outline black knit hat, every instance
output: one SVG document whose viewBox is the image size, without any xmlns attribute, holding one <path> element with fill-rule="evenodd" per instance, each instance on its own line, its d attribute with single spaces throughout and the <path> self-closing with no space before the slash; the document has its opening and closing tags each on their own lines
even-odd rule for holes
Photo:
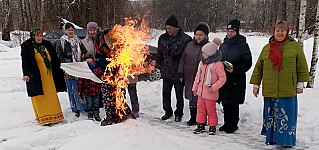
<svg viewBox="0 0 319 150">
<path fill-rule="evenodd" d="M 235 30 L 238 35 L 239 33 L 240 21 L 236 20 L 238 19 L 233 19 L 235 20 L 231 20 L 228 24 L 227 27 L 227 31 L 228 29 L 232 29 Z"/>
<path fill-rule="evenodd" d="M 195 35 L 196 33 L 196 31 L 201 30 L 199 31 L 203 31 L 206 35 L 208 38 L 209 31 L 209 27 L 207 23 L 203 22 L 202 22 L 198 24 L 194 32 Z"/>
<path fill-rule="evenodd" d="M 174 15 L 172 15 L 166 20 L 165 25 L 165 26 L 168 25 L 178 28 L 179 26 L 178 25 L 178 21 Z"/>
</svg>

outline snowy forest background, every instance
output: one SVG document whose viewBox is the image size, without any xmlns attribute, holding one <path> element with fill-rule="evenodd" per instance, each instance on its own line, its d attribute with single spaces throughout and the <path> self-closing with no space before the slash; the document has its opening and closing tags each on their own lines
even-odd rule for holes
<svg viewBox="0 0 319 150">
<path fill-rule="evenodd" d="M 170 14 L 175 14 L 179 21 L 180 26 L 186 31 L 193 31 L 197 24 L 202 21 L 208 22 L 213 33 L 223 28 L 230 20 L 236 18 L 242 22 L 241 28 L 245 31 L 259 32 L 264 33 L 272 33 L 272 27 L 275 21 L 279 19 L 287 20 L 291 28 L 291 34 L 297 37 L 298 33 L 300 8 L 300 0 L 133 0 L 42 0 L 0 0 L 1 7 L 0 8 L 0 27 L 3 34 L 2 37 L 3 40 L 10 40 L 9 32 L 15 30 L 21 30 L 28 31 L 34 27 L 38 27 L 47 31 L 58 28 L 61 21 L 60 18 L 65 18 L 84 28 L 89 21 L 95 21 L 103 28 L 109 28 L 115 25 L 124 23 L 124 17 L 131 17 L 136 19 L 145 17 L 149 22 L 150 28 L 160 29 L 164 28 L 165 21 Z M 316 15 L 317 0 L 307 0 L 305 24 L 305 31 L 310 34 L 313 34 Z"/>
<path fill-rule="evenodd" d="M 0 40 L 10 41 L 10 33 L 14 34 L 22 40 L 17 41 L 14 45 L 18 45 L 24 41 L 25 32 L 11 32 L 16 30 L 21 31 L 28 31 L 35 27 L 39 28 L 47 32 L 51 31 L 60 27 L 61 19 L 64 18 L 80 26 L 85 27 L 88 22 L 93 21 L 97 22 L 102 29 L 111 28 L 117 24 L 124 25 L 124 18 L 129 17 L 138 20 L 145 19 L 149 21 L 149 28 L 163 30 L 164 28 L 166 19 L 173 14 L 178 18 L 180 27 L 187 32 L 193 31 L 197 24 L 204 21 L 208 23 L 212 32 L 223 32 L 228 22 L 233 19 L 237 19 L 241 21 L 241 31 L 246 33 L 253 32 L 257 35 L 271 35 L 275 21 L 280 20 L 286 20 L 290 26 L 290 35 L 298 39 L 302 46 L 304 40 L 310 37 L 314 37 L 313 51 L 310 66 L 310 81 L 306 87 L 313 87 L 318 57 L 317 53 L 318 51 L 319 19 L 319 0 L 0 0 L 0 25 L 1 31 L 0 36 Z"/>
</svg>

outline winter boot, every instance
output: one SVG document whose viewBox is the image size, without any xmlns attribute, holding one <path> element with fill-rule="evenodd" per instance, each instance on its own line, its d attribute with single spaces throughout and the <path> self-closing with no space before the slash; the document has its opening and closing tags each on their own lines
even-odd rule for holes
<svg viewBox="0 0 319 150">
<path fill-rule="evenodd" d="M 222 125 L 219 129 L 219 131 L 223 131 L 222 132 L 226 131 L 227 127 L 227 125 L 226 124 Z"/>
<path fill-rule="evenodd" d="M 99 115 L 99 111 L 94 111 L 94 119 L 97 121 L 101 121 L 101 119 Z"/>
<path fill-rule="evenodd" d="M 224 131 L 227 133 L 233 133 L 238 130 L 238 126 L 232 126 L 228 128 Z"/>
<path fill-rule="evenodd" d="M 88 118 L 89 120 L 93 120 L 93 113 L 94 115 L 93 111 L 89 111 L 88 114 Z"/>
<path fill-rule="evenodd" d="M 165 120 L 169 119 L 172 115 L 172 113 L 167 113 L 166 111 L 165 116 L 164 114 L 161 118 L 161 120 Z"/>
<path fill-rule="evenodd" d="M 231 120 L 229 125 L 225 130 L 226 133 L 233 133 L 238 130 L 238 126 L 239 118 L 234 119 L 236 118 L 232 118 L 232 120 Z"/>
<path fill-rule="evenodd" d="M 197 134 L 205 132 L 205 125 L 201 123 L 199 124 L 197 124 L 197 128 L 192 132 L 195 134 Z"/>
<path fill-rule="evenodd" d="M 216 127 L 214 126 L 210 126 L 209 129 L 209 135 L 215 135 L 216 131 Z"/>
<path fill-rule="evenodd" d="M 197 107 L 191 107 L 190 109 L 190 113 L 191 117 L 189 121 L 187 121 L 187 125 L 190 126 L 192 126 L 196 124 L 196 119 L 197 111 Z"/>
<path fill-rule="evenodd" d="M 80 111 L 78 110 L 75 112 L 75 116 L 78 117 L 80 116 Z"/>
</svg>

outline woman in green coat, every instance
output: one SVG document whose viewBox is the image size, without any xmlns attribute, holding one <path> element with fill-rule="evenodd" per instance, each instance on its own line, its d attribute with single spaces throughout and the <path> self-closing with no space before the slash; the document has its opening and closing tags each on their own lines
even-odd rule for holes
<svg viewBox="0 0 319 150">
<path fill-rule="evenodd" d="M 307 82 L 309 78 L 307 62 L 302 48 L 299 43 L 292 38 L 288 36 L 289 30 L 288 24 L 284 21 L 279 21 L 274 25 L 273 35 L 270 39 L 269 44 L 265 45 L 258 59 L 249 83 L 254 85 L 253 94 L 257 97 L 260 85 L 262 80 L 262 94 L 264 97 L 263 124 L 261 134 L 266 136 L 266 144 L 276 144 L 287 147 L 295 146 L 296 142 L 297 109 L 297 94 L 303 93 L 304 82 Z"/>
</svg>

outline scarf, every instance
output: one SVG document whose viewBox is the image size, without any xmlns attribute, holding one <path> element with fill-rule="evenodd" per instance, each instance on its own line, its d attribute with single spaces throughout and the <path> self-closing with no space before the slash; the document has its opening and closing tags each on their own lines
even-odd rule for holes
<svg viewBox="0 0 319 150">
<path fill-rule="evenodd" d="M 42 57 L 44 61 L 46 67 L 49 73 L 50 72 L 52 71 L 52 66 L 51 62 L 50 57 L 47 52 L 46 48 L 42 44 L 36 43 L 34 38 L 35 34 L 36 31 L 41 29 L 34 28 L 30 31 L 30 35 L 32 42 L 32 44 L 34 48 Z"/>
<path fill-rule="evenodd" d="M 201 65 L 206 64 L 208 64 L 209 65 L 208 70 L 206 76 L 205 85 L 209 86 L 210 88 L 211 84 L 211 74 L 210 70 L 211 70 L 215 62 L 220 61 L 222 57 L 222 52 L 219 50 L 217 50 L 215 54 L 211 56 L 206 59 L 205 60 L 202 56 L 202 59 L 199 64 L 198 66 L 197 75 L 198 79 L 197 77 L 197 82 L 201 81 L 199 79 L 201 75 Z"/>
<path fill-rule="evenodd" d="M 287 28 L 287 32 L 284 39 L 285 40 L 279 41 L 278 42 L 276 38 L 272 38 L 274 39 L 270 44 L 269 60 L 270 58 L 273 64 L 272 67 L 274 71 L 278 71 L 279 72 L 283 69 L 282 66 L 282 43 L 288 40 L 289 27 L 287 23 L 285 22 L 283 23 L 286 23 Z M 273 37 L 275 34 L 275 30 L 276 24 L 273 29 Z M 278 23 L 281 22 L 280 20 Z"/>
<path fill-rule="evenodd" d="M 75 35 L 71 38 L 70 39 L 67 35 L 63 35 L 61 38 L 61 40 L 64 40 L 70 43 L 72 51 L 73 57 L 73 62 L 80 62 L 81 60 L 81 54 L 80 43 L 80 39 Z"/>
</svg>

